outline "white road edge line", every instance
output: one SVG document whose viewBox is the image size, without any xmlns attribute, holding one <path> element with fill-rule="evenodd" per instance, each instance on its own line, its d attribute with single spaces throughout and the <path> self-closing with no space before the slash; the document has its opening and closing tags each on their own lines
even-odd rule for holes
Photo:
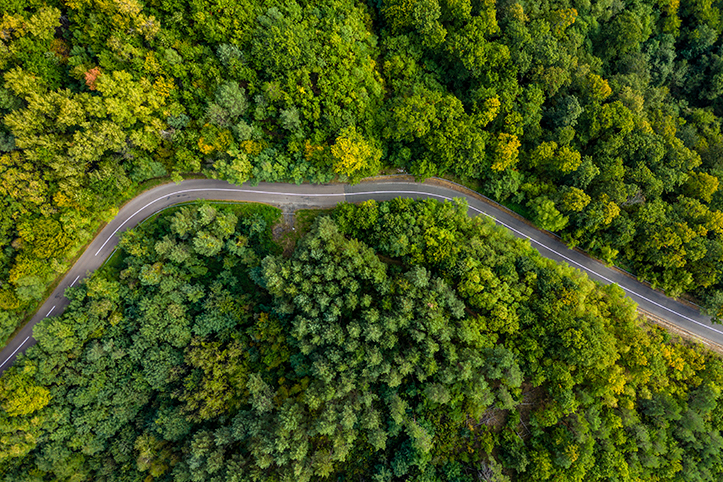
<svg viewBox="0 0 723 482">
<path fill-rule="evenodd" d="M 149 206 L 167 197 L 192 192 L 206 192 L 210 191 L 223 192 L 229 192 L 252 193 L 273 195 L 286 196 L 311 197 L 329 197 L 346 196 L 348 193 L 330 193 L 326 194 L 322 193 L 315 194 L 289 193 L 242 189 L 222 188 L 203 189 L 200 188 L 196 189 L 187 189 L 168 193 L 148 203 L 130 216 L 117 228 L 113 232 L 94 255 L 97 256 L 104 247 L 121 228 L 131 219 Z"/>
<path fill-rule="evenodd" d="M 17 352 L 25 343 L 29 340 L 30 336 L 28 336 L 5 361 L 1 364 L 0 363 L 0 368 L 2 368 Z"/>
<path fill-rule="evenodd" d="M 70 287 L 74 286 L 74 284 L 78 281 L 79 277 L 79 275 L 78 275 L 70 286 Z"/>
<path fill-rule="evenodd" d="M 54 305 L 47 314 L 46 317 L 49 316 L 56 307 L 56 305 Z"/>
<path fill-rule="evenodd" d="M 617 283 L 590 268 L 583 265 L 555 250 L 545 245 L 521 232 L 485 213 L 469 205 L 470 208 L 479 213 L 484 214 L 508 229 L 517 233 L 521 236 L 543 247 L 549 251 L 554 253 L 573 264 L 578 266 L 589 273 L 591 273 L 612 284 L 617 284 Z M 691 322 L 708 329 L 723 336 L 723 332 L 705 324 L 677 312 L 638 293 L 630 289 L 628 289 L 618 284 L 621 289 L 631 295 L 635 296 L 669 312 Z"/>
<path fill-rule="evenodd" d="M 132 218 L 151 205 L 170 196 L 193 192 L 209 192 L 207 191 L 250 193 L 284 196 L 307 197 L 339 197 L 384 194 L 413 194 L 439 198 L 450 201 L 454 198 L 432 193 L 416 191 L 373 191 L 346 193 L 312 193 L 308 194 L 275 192 L 247 189 L 222 188 L 204 189 L 187 189 L 168 193 L 148 203 L 130 216 L 119 226 L 112 233 L 95 254 L 96 257 L 104 247 L 121 228 Z M 616 282 L 606 277 L 533 239 L 527 235 L 498 220 L 492 216 L 478 209 L 468 205 L 470 209 L 489 217 L 499 224 L 527 239 L 543 247 L 584 270 L 589 272 L 610 283 Z M 714 332 L 723 335 L 723 332 L 677 312 L 665 306 L 643 296 L 631 290 L 618 285 L 626 292 L 646 301 L 662 309 Z"/>
</svg>

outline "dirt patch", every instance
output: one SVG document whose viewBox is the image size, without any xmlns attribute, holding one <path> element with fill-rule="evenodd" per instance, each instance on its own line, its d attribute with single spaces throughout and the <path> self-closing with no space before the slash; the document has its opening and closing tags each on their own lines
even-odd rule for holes
<svg viewBox="0 0 723 482">
<path fill-rule="evenodd" d="M 272 234 L 273 240 L 278 242 L 282 237 L 282 236 L 288 232 L 292 229 L 287 222 L 281 222 L 272 227 Z"/>
<path fill-rule="evenodd" d="M 492 406 L 491 408 L 487 409 L 480 420 L 475 423 L 475 427 L 479 427 L 483 425 L 489 427 L 491 431 L 496 433 L 500 431 L 506 423 L 509 412 L 509 410 L 503 410 Z"/>
<path fill-rule="evenodd" d="M 282 253 L 284 257 L 289 258 L 293 252 L 297 241 L 300 237 L 297 233 L 295 227 L 288 220 L 284 219 L 272 227 L 272 237 L 274 241 L 281 246 L 283 250 Z"/>
<path fill-rule="evenodd" d="M 542 402 L 546 392 L 542 387 L 535 387 L 524 381 L 521 387 L 522 391 L 522 400 L 518 407 L 518 410 L 520 414 L 521 430 L 518 429 L 518 433 L 523 433 L 523 439 L 531 434 L 528 428 L 531 412 L 538 407 Z"/>
<path fill-rule="evenodd" d="M 376 254 L 379 260 L 386 264 L 391 264 L 400 266 L 404 266 L 404 263 L 400 260 L 388 257 L 378 253 Z"/>
<path fill-rule="evenodd" d="M 272 229 L 273 240 L 279 244 L 283 250 L 282 255 L 287 258 L 290 258 L 294 251 L 297 242 L 309 231 L 315 220 L 319 216 L 331 213 L 334 209 L 301 209 L 294 212 L 293 216 L 284 216 L 281 222 L 277 223 Z"/>
<path fill-rule="evenodd" d="M 528 425 L 532 411 L 541 404 L 545 395 L 545 390 L 541 387 L 534 387 L 528 382 L 524 382 L 521 387 L 522 391 L 522 399 L 515 409 L 520 413 L 520 423 L 515 429 L 518 436 L 523 440 L 528 438 L 531 434 Z M 479 420 L 469 422 L 477 429 L 485 425 L 491 432 L 498 433 L 503 429 L 507 422 L 510 414 L 510 410 L 505 410 L 490 406 Z"/>
</svg>

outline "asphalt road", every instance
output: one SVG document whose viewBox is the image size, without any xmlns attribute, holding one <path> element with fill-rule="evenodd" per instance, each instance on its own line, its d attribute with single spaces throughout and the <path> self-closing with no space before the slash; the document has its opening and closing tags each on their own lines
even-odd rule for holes
<svg viewBox="0 0 723 482">
<path fill-rule="evenodd" d="M 458 197 L 467 197 L 470 216 L 487 215 L 519 237 L 527 239 L 543 256 L 579 269 L 587 273 L 589 277 L 603 284 L 616 283 L 644 310 L 698 337 L 723 347 L 723 325 L 713 325 L 710 318 L 703 315 L 695 308 L 667 297 L 614 268 L 610 268 L 578 251 L 569 249 L 560 241 L 549 233 L 536 229 L 513 215 L 504 208 L 463 194 L 453 189 L 433 184 L 388 180 L 376 182 L 365 182 L 357 185 L 261 184 L 257 186 L 237 186 L 218 180 L 200 179 L 162 185 L 141 194 L 123 206 L 116 217 L 102 229 L 29 323 L 0 352 L 0 374 L 9 367 L 17 356 L 36 342 L 31 336 L 34 325 L 46 317 L 60 315 L 70 301 L 63 296 L 66 288 L 75 285 L 99 267 L 114 250 L 118 241 L 118 234 L 135 226 L 144 219 L 161 210 L 178 203 L 199 199 L 261 202 L 279 206 L 286 215 L 298 209 L 317 207 L 332 207 L 341 201 L 358 202 L 370 199 L 381 201 L 397 197 L 428 198 L 448 200 Z"/>
</svg>

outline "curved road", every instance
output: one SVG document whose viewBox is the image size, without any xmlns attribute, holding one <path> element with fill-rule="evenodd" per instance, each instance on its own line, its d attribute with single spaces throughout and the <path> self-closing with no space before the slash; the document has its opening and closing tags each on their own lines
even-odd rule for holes
<svg viewBox="0 0 723 482">
<path fill-rule="evenodd" d="M 310 207 L 332 207 L 341 201 L 357 202 L 373 199 L 381 201 L 396 197 L 427 198 L 442 200 L 465 197 L 469 204 L 469 215 L 474 216 L 483 214 L 493 218 L 496 223 L 511 230 L 515 236 L 527 239 L 543 256 L 582 270 L 591 278 L 603 284 L 616 283 L 645 311 L 713 344 L 723 346 L 723 326 L 712 324 L 711 319 L 692 307 L 667 297 L 616 269 L 612 269 L 578 251 L 567 248 L 563 243 L 546 232 L 541 231 L 520 220 L 503 207 L 468 196 L 456 190 L 434 184 L 409 182 L 394 180 L 379 180 L 353 185 L 325 185 L 261 184 L 257 186 L 237 186 L 219 180 L 200 179 L 162 185 L 141 194 L 124 205 L 118 214 L 96 237 L 31 320 L 8 344 L 0 353 L 0 374 L 11 365 L 16 356 L 35 343 L 31 333 L 34 325 L 44 318 L 61 314 L 69 302 L 64 296 L 65 289 L 76 284 L 100 266 L 116 247 L 119 233 L 135 226 L 144 219 L 161 210 L 175 204 L 198 199 L 263 202 L 278 206 L 286 213 Z"/>
</svg>

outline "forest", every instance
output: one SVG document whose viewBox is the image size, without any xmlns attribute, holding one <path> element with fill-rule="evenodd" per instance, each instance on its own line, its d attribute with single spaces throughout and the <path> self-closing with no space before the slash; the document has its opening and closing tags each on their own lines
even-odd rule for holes
<svg viewBox="0 0 723 482">
<path fill-rule="evenodd" d="M 614 263 L 673 296 L 688 294 L 715 317 L 723 317 L 723 190 L 718 188 L 723 171 L 723 20 L 718 0 L 155 0 L 0 0 L 0 340 L 5 340 L 30 312 L 120 203 L 157 180 L 199 175 L 232 181 L 353 182 L 380 172 L 407 172 L 421 179 L 434 175 L 457 180 L 498 201 L 606 262 Z"/>
<path fill-rule="evenodd" d="M 305 233 L 283 252 L 270 230 L 281 214 L 278 209 L 261 205 L 216 205 L 205 202 L 178 207 L 123 235 L 118 257 L 68 292 L 72 304 L 61 315 L 44 319 L 35 327 L 36 344 L 0 378 L 0 480 L 11 482 L 72 481 L 159 481 L 268 482 L 320 480 L 464 482 L 489 481 L 713 481 L 723 473 L 723 360 L 700 346 L 675 341 L 661 328 L 642 322 L 632 301 L 617 286 L 599 286 L 580 272 L 541 257 L 530 245 L 482 218 L 467 218 L 465 202 L 395 200 L 383 203 L 343 204 L 309 222 Z"/>
</svg>

